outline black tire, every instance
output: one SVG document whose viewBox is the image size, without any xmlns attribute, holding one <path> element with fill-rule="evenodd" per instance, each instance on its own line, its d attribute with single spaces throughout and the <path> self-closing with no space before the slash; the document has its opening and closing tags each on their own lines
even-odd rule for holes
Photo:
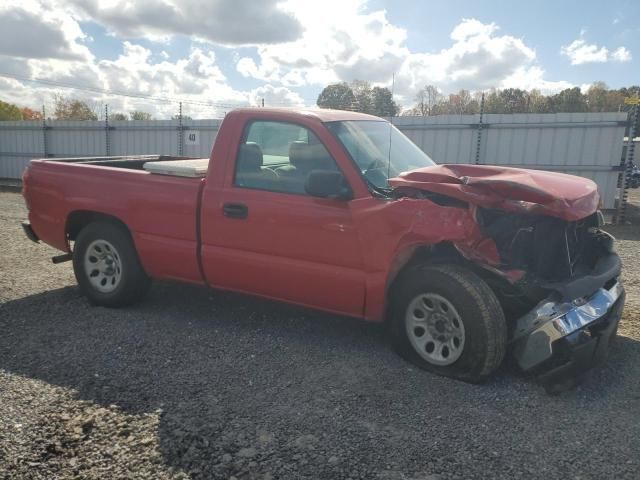
<svg viewBox="0 0 640 480">
<path fill-rule="evenodd" d="M 129 233 L 125 228 L 114 223 L 101 221 L 92 223 L 83 228 L 76 238 L 73 253 L 73 264 L 75 276 L 82 292 L 93 304 L 108 307 L 118 307 L 130 305 L 142 299 L 149 289 L 151 280 L 142 267 Z M 120 269 L 120 277 L 112 292 L 103 292 L 93 285 L 84 266 L 85 254 L 94 241 L 106 241 L 114 247 L 117 253 Z"/>
<path fill-rule="evenodd" d="M 507 328 L 503 310 L 493 291 L 480 277 L 470 270 L 458 265 L 446 264 L 412 266 L 400 275 L 391 292 L 390 328 L 395 347 L 404 358 L 421 368 L 439 375 L 450 377 L 473 383 L 479 383 L 485 380 L 500 366 L 505 354 L 507 339 Z M 407 321 L 408 309 L 412 301 L 423 294 L 439 296 L 447 300 L 453 306 L 464 326 L 464 342 L 456 360 L 448 365 L 437 365 L 424 358 L 413 345 L 408 332 Z"/>
</svg>

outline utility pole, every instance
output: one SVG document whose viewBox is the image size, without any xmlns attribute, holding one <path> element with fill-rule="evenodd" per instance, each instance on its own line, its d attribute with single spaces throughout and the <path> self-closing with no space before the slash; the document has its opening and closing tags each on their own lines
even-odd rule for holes
<svg viewBox="0 0 640 480">
<path fill-rule="evenodd" d="M 265 106 L 265 101 L 264 96 L 261 101 L 261 105 L 263 109 Z"/>
</svg>

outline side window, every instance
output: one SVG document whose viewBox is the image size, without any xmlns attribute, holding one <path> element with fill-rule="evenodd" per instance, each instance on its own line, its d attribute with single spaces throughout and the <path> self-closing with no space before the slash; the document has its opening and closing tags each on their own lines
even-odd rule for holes
<svg viewBox="0 0 640 480">
<path fill-rule="evenodd" d="M 234 184 L 239 187 L 252 188 L 288 193 L 305 194 L 305 182 L 311 170 L 338 170 L 337 165 L 324 146 L 311 131 L 302 126 L 283 122 L 256 121 L 249 124 L 239 148 L 234 179 Z"/>
</svg>

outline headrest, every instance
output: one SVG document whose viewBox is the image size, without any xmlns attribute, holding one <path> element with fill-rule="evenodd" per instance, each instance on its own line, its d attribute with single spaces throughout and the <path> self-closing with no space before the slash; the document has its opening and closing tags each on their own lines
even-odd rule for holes
<svg viewBox="0 0 640 480">
<path fill-rule="evenodd" d="M 316 169 L 331 168 L 333 161 L 329 156 L 326 150 L 322 144 L 316 144 L 312 145 L 302 142 L 297 141 L 291 143 L 289 147 L 289 163 L 299 169 Z"/>
<path fill-rule="evenodd" d="M 238 157 L 238 169 L 245 171 L 259 170 L 263 163 L 263 154 L 259 144 L 252 142 L 248 142 L 240 145 Z"/>
</svg>

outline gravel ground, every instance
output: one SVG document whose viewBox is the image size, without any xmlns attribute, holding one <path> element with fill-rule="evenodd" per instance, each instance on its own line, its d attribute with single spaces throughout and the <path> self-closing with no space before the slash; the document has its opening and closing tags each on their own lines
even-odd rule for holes
<svg viewBox="0 0 640 480">
<path fill-rule="evenodd" d="M 618 479 L 640 477 L 640 263 L 640 228 L 617 227 L 618 249 L 626 264 L 625 276 L 629 297 L 619 336 L 606 367 L 593 372 L 588 381 L 575 390 L 551 397 L 533 382 L 504 369 L 487 385 L 475 386 L 430 375 L 411 367 L 392 352 L 379 326 L 241 296 L 170 283 L 157 283 L 145 303 L 122 311 L 91 307 L 78 293 L 69 263 L 55 266 L 49 262 L 54 250 L 25 240 L 18 226 L 25 214 L 20 195 L 0 192 L 0 451 L 0 478 L 56 479 L 93 478 L 379 479 L 388 480 L 469 478 Z"/>
</svg>

